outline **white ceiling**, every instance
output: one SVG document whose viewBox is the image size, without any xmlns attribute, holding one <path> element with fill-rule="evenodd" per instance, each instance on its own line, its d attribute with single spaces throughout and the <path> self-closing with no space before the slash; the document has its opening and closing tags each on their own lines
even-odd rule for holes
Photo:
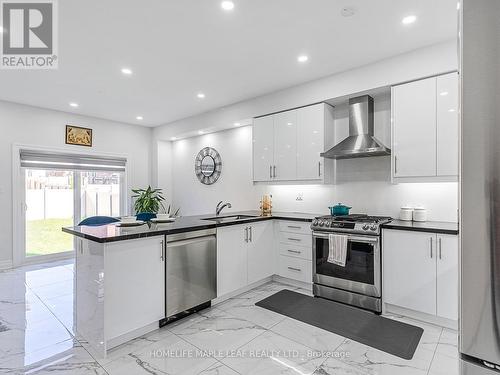
<svg viewBox="0 0 500 375">
<path fill-rule="evenodd" d="M 230 12 L 222 11 L 219 0 L 65 0 L 59 2 L 59 69 L 52 71 L 0 71 L 0 99 L 135 124 L 155 126 L 301 83 L 449 39 L 456 35 L 456 0 L 234 0 L 235 8 Z M 358 12 L 352 17 L 341 17 L 340 12 L 344 6 L 354 6 Z M 412 13 L 418 17 L 417 22 L 409 26 L 402 25 L 401 18 Z M 307 54 L 310 60 L 303 65 L 297 62 L 298 54 Z M 133 74 L 127 78 L 119 71 L 124 67 L 132 68 Z M 69 107 L 68 102 L 77 102 L 80 106 L 76 109 Z M 195 96 L 201 90 L 207 97 L 201 100 Z M 143 115 L 144 121 L 135 120 L 138 115 Z"/>
</svg>

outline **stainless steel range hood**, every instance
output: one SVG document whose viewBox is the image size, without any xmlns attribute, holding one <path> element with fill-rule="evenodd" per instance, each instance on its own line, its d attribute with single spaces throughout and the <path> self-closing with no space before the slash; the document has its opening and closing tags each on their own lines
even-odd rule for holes
<svg viewBox="0 0 500 375">
<path fill-rule="evenodd" d="M 390 155 L 390 149 L 385 146 L 374 137 L 374 109 L 373 98 L 367 95 L 349 99 L 349 136 L 326 152 L 320 154 L 323 158 L 340 159 L 364 157 L 379 156 Z"/>
</svg>

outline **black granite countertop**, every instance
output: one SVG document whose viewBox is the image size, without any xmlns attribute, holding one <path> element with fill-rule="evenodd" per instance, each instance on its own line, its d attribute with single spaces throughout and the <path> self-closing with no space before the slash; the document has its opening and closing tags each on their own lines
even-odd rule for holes
<svg viewBox="0 0 500 375">
<path fill-rule="evenodd" d="M 113 224 L 98 226 L 78 226 L 61 228 L 64 232 L 96 242 L 103 243 L 171 234 L 228 226 L 275 219 L 310 222 L 319 215 L 302 213 L 279 212 L 275 212 L 270 216 L 260 216 L 260 211 L 253 211 L 233 212 L 227 211 L 219 216 L 223 218 L 227 216 L 242 215 L 250 215 L 251 217 L 244 219 L 225 221 L 213 221 L 204 219 L 216 216 L 214 215 L 186 216 L 177 218 L 175 222 L 171 223 L 146 223 L 143 225 L 135 227 L 119 227 Z"/>
<path fill-rule="evenodd" d="M 457 235 L 459 232 L 459 224 L 451 222 L 440 222 L 432 221 L 420 222 L 410 221 L 394 220 L 389 223 L 383 225 L 382 228 L 386 229 L 390 229 L 412 231 L 426 232 Z"/>
</svg>

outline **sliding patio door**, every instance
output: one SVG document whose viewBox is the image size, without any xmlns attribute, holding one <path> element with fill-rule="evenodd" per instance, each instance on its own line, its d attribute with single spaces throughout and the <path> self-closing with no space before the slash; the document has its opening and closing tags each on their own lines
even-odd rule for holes
<svg viewBox="0 0 500 375">
<path fill-rule="evenodd" d="M 120 216 L 125 214 L 126 191 L 125 186 L 125 175 L 126 159 L 92 157 L 84 155 L 63 154 L 20 150 L 21 172 L 24 202 L 24 213 L 21 226 L 24 234 L 22 242 L 23 251 L 21 255 L 22 262 L 33 262 L 67 257 L 73 255 L 75 239 L 62 231 L 62 227 L 78 225 L 81 220 L 93 216 Z"/>
</svg>

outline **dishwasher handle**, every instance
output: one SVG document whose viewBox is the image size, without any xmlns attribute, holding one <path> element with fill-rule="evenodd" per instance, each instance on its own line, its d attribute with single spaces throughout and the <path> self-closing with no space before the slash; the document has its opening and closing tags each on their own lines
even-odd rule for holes
<svg viewBox="0 0 500 375">
<path fill-rule="evenodd" d="M 182 240 L 167 242 L 167 248 L 169 247 L 178 246 L 182 246 L 184 245 L 208 241 L 206 240 L 216 239 L 216 235 L 206 235 L 208 236 L 196 237 L 183 240 Z"/>
</svg>

